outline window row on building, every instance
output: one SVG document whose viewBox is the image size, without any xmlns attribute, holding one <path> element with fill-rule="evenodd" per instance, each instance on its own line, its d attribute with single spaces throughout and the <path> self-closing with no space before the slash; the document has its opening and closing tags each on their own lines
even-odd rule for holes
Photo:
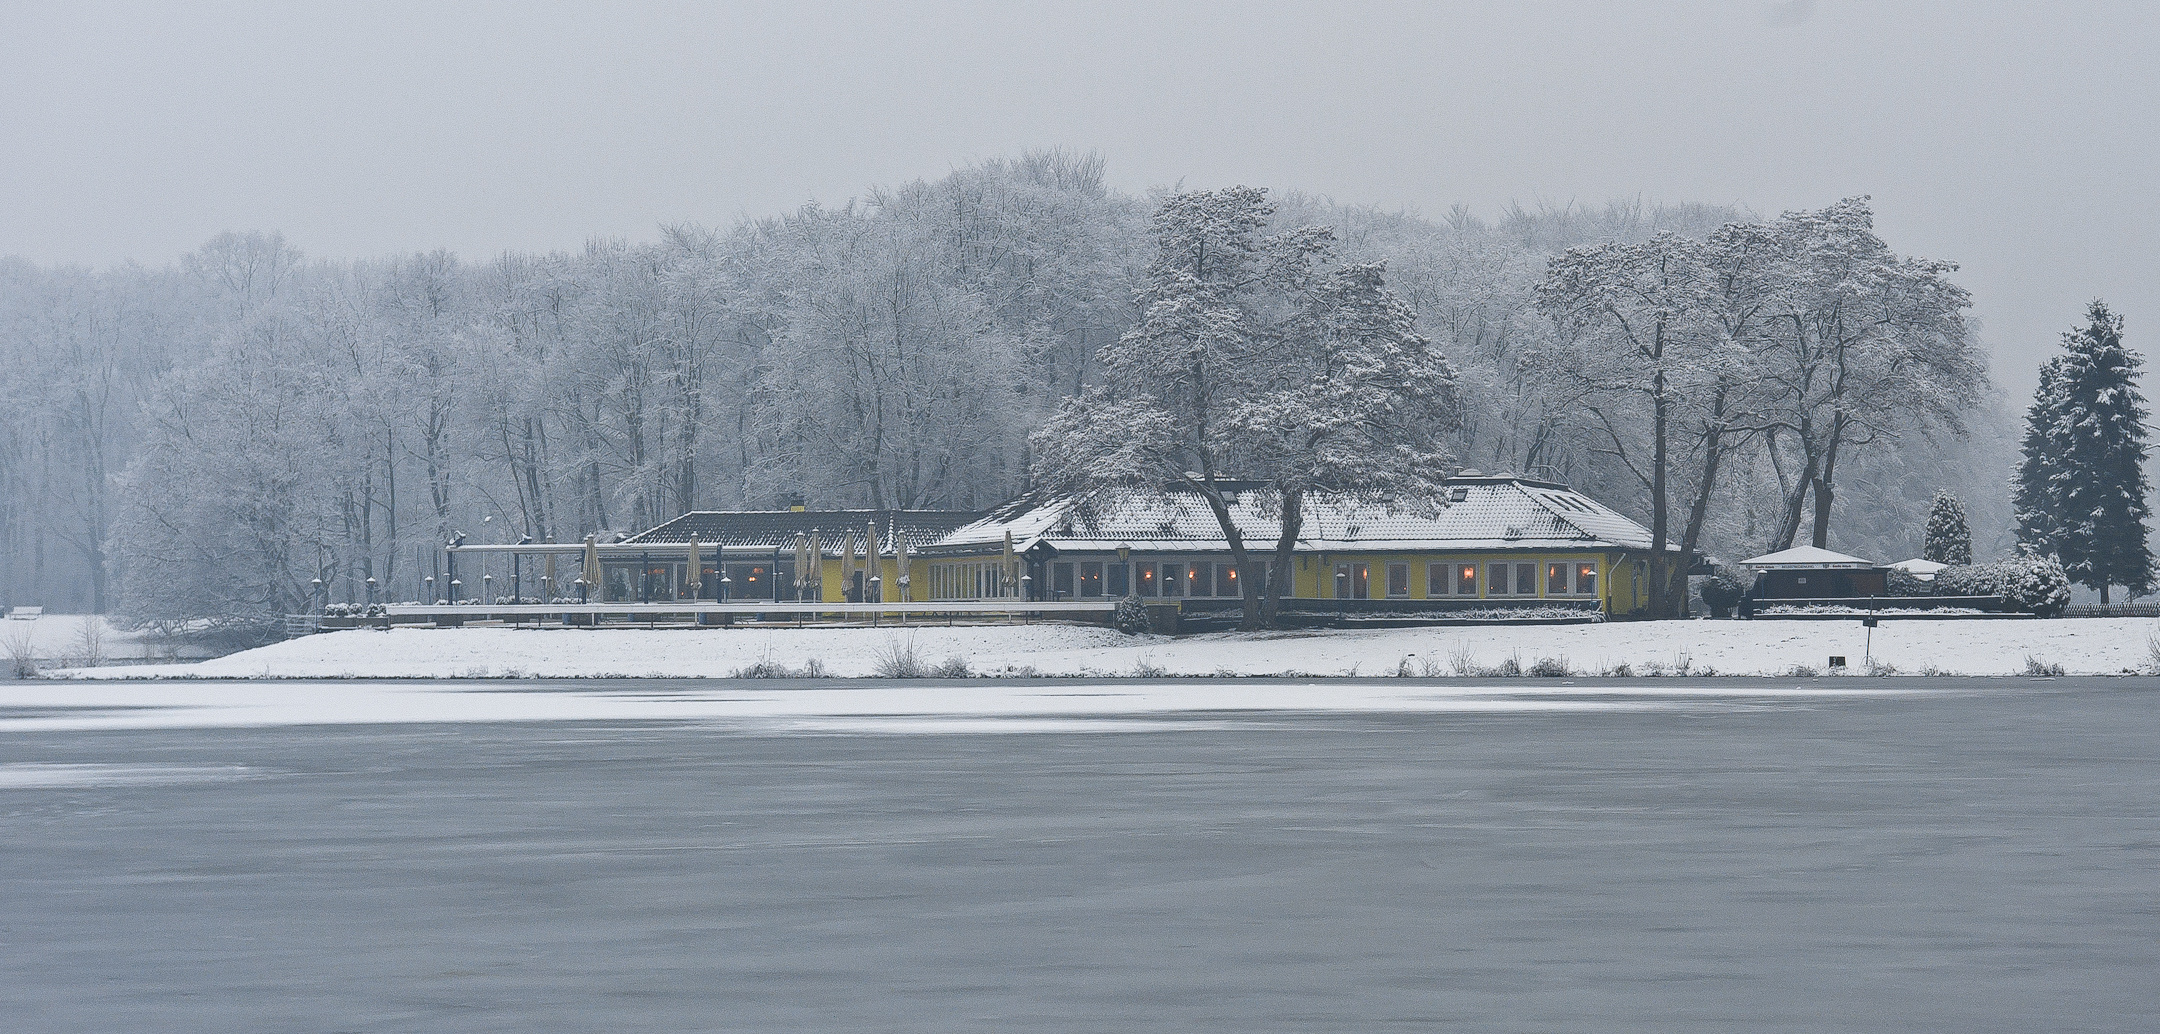
<svg viewBox="0 0 2160 1034">
<path fill-rule="evenodd" d="M 1598 595 L 1599 563 L 1595 556 L 1496 560 L 1427 559 L 1333 562 L 1294 583 L 1290 594 L 1296 597 L 1352 599 L 1594 597 Z M 1238 598 L 1242 593 L 1237 566 L 1221 560 L 1155 558 L 1151 559 L 1057 561 L 1044 565 L 1049 583 L 1035 596 L 1048 599 L 1155 598 Z M 930 598 L 934 600 L 982 599 L 1021 595 L 1006 564 L 993 561 L 930 564 Z M 1263 580 L 1274 577 L 1273 563 L 1260 563 Z"/>
</svg>

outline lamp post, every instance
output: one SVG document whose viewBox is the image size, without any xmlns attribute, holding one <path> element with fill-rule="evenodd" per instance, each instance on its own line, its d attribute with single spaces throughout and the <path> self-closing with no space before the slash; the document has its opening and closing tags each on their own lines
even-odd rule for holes
<svg viewBox="0 0 2160 1034">
<path fill-rule="evenodd" d="M 375 596 L 378 584 L 377 579 L 371 576 L 365 579 L 366 603 L 371 606 L 376 602 Z"/>
<path fill-rule="evenodd" d="M 326 606 L 326 600 L 323 596 L 325 582 L 319 577 L 311 580 L 311 590 L 310 605 L 315 608 L 316 613 L 320 614 Z"/>
<path fill-rule="evenodd" d="M 483 592 L 482 603 L 491 606 L 497 602 L 492 591 L 492 574 L 483 573 Z"/>
<path fill-rule="evenodd" d="M 428 604 L 432 605 L 440 601 L 435 593 L 435 587 L 436 577 L 431 574 L 423 578 Z"/>
</svg>

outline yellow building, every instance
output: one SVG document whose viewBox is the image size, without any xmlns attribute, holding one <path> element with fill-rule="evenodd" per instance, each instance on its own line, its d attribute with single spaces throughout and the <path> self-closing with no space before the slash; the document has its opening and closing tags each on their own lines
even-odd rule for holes
<svg viewBox="0 0 2160 1034">
<path fill-rule="evenodd" d="M 1225 616 L 1241 607 L 1239 577 L 1220 527 L 1202 496 L 1185 487 L 1093 500 L 1023 497 L 991 511 L 803 510 L 691 512 L 623 541 L 584 548 L 603 574 L 585 589 L 596 602 L 740 601 L 901 602 L 1116 599 L 1132 595 L 1157 606 L 1175 603 L 1181 620 Z M 1509 474 L 1485 475 L 1472 471 L 1446 481 L 1438 505 L 1423 508 L 1328 495 L 1308 498 L 1289 576 L 1290 612 L 1408 617 L 1467 611 L 1568 609 L 1626 617 L 1646 610 L 1650 533 L 1640 524 L 1561 484 Z M 1267 577 L 1279 524 L 1263 485 L 1229 484 L 1230 514 Z"/>
<path fill-rule="evenodd" d="M 921 578 L 928 571 L 919 548 L 983 516 L 980 511 L 870 510 L 807 510 L 800 507 L 788 510 L 748 511 L 692 511 L 601 550 L 605 602 L 662 602 L 686 599 L 740 601 L 891 602 L 928 600 Z M 690 550 L 700 557 L 696 576 L 691 573 Z"/>
<path fill-rule="evenodd" d="M 1333 496 L 1306 499 L 1288 595 L 1304 611 L 1410 614 L 1473 610 L 1563 608 L 1626 616 L 1646 609 L 1650 532 L 1640 524 L 1563 485 L 1509 474 L 1485 475 L 1472 471 L 1447 481 L 1440 505 L 1422 513 L 1414 508 Z M 1241 591 L 1225 537 L 1204 498 L 1190 489 L 1177 488 L 1085 504 L 1070 498 L 1018 499 L 921 547 L 916 582 L 926 582 L 927 600 L 1026 597 L 1083 600 L 1136 595 L 1152 603 L 1176 600 L 1185 615 L 1238 608 Z M 1270 559 L 1280 526 L 1260 485 L 1237 484 L 1230 493 L 1230 512 L 1253 559 Z"/>
</svg>

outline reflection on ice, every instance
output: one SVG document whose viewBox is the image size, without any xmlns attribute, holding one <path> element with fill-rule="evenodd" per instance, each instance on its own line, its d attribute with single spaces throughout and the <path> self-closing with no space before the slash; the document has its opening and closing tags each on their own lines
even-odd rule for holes
<svg viewBox="0 0 2160 1034">
<path fill-rule="evenodd" d="M 44 789 L 228 781 L 260 774 L 246 766 L 189 766 L 13 763 L 0 765 L 0 789 Z"/>
</svg>

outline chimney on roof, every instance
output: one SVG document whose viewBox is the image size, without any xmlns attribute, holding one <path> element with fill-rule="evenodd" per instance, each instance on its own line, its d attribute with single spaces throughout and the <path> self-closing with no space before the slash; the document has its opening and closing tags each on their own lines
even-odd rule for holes
<svg viewBox="0 0 2160 1034">
<path fill-rule="evenodd" d="M 802 512 L 806 511 L 806 497 L 801 493 L 795 493 L 789 497 L 789 510 L 792 512 Z"/>
</svg>

